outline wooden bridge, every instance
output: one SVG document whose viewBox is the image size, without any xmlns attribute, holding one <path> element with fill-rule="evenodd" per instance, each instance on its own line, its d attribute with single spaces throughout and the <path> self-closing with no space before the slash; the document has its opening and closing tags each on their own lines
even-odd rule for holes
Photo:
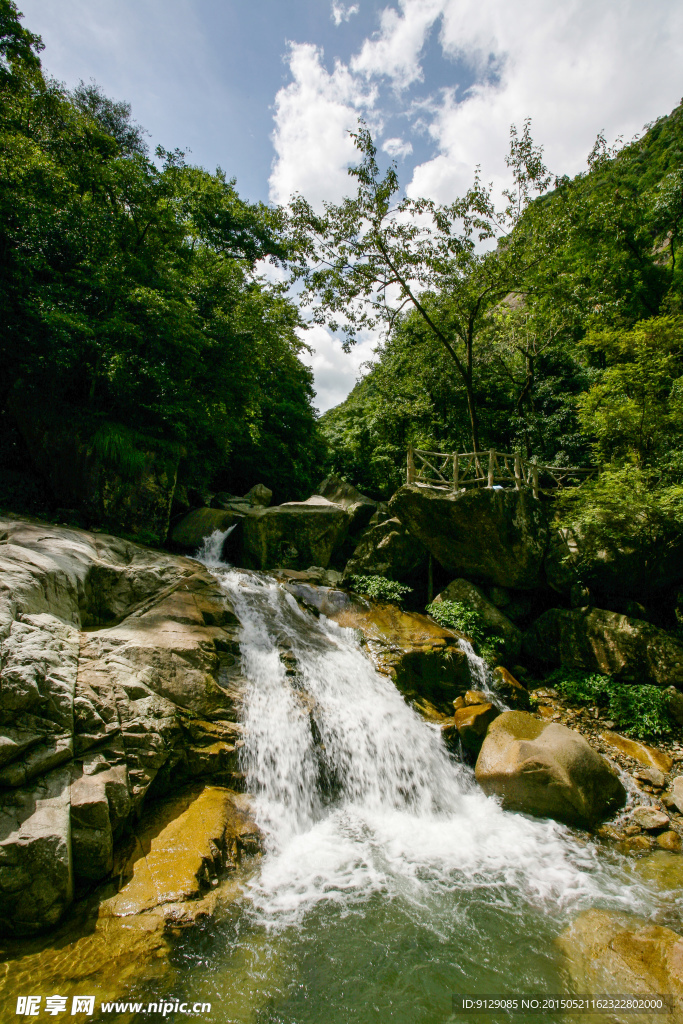
<svg viewBox="0 0 683 1024">
<path fill-rule="evenodd" d="M 597 474 L 597 468 L 563 467 L 543 465 L 524 458 L 520 454 L 501 453 L 496 451 L 464 453 L 438 453 L 415 449 L 411 446 L 408 450 L 407 461 L 407 482 L 455 491 L 470 486 L 484 487 L 513 486 L 517 489 L 532 488 L 534 497 L 538 498 L 541 491 L 570 486 L 578 486 L 590 477 Z"/>
</svg>

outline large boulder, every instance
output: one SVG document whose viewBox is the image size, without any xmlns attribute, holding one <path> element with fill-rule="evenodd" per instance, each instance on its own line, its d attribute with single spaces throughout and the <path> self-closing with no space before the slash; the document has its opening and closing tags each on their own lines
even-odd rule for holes
<svg viewBox="0 0 683 1024">
<path fill-rule="evenodd" d="M 157 798 L 195 780 L 211 779 L 225 785 L 239 785 L 242 778 L 238 763 L 244 683 L 240 675 L 239 624 L 216 579 L 196 561 L 150 550 L 113 537 L 15 519 L 0 521 L 0 912 L 11 934 L 32 934 L 54 925 L 71 901 L 74 885 L 91 884 L 109 875 L 116 860 L 116 845 L 143 810 L 150 788 Z"/>
<path fill-rule="evenodd" d="M 317 493 L 333 503 L 341 506 L 351 515 L 350 531 L 356 532 L 366 526 L 377 509 L 377 502 L 363 494 L 353 486 L 336 475 L 332 475 L 322 480 Z"/>
<path fill-rule="evenodd" d="M 304 569 L 312 565 L 327 568 L 334 553 L 343 544 L 351 522 L 351 516 L 345 509 L 320 496 L 314 496 L 303 502 L 291 502 L 265 509 L 245 519 L 243 525 L 244 562 L 247 567 L 259 569 L 285 568 Z"/>
<path fill-rule="evenodd" d="M 683 936 L 668 928 L 628 914 L 592 908 L 581 913 L 556 941 L 566 958 L 566 967 L 575 992 L 588 992 L 614 996 L 627 994 L 637 996 L 665 995 L 673 998 L 673 1007 L 667 1012 L 630 1013 L 617 1017 L 610 1016 L 606 1019 L 644 1021 L 662 1020 L 662 1024 L 681 1024 L 683 1017 Z"/>
<path fill-rule="evenodd" d="M 326 615 L 345 627 L 354 628 L 362 633 L 366 648 L 378 669 L 391 677 L 397 687 L 409 701 L 421 706 L 426 702 L 447 713 L 451 713 L 453 700 L 467 691 L 472 685 L 467 658 L 459 646 L 457 634 L 440 626 L 427 616 L 401 610 L 394 604 L 345 601 L 336 608 L 329 600 L 322 609 Z"/>
<path fill-rule="evenodd" d="M 500 639 L 504 648 L 505 656 L 512 661 L 516 660 L 521 650 L 522 642 L 522 631 L 508 619 L 495 605 L 488 601 L 481 589 L 464 579 L 457 579 L 448 584 L 446 588 L 437 595 L 434 601 L 440 603 L 447 601 L 459 602 L 471 608 L 476 612 L 485 628 L 491 635 Z"/>
<path fill-rule="evenodd" d="M 558 724 L 548 724 L 522 711 L 508 711 L 499 716 L 489 727 L 476 764 L 475 775 L 485 793 L 501 797 L 505 808 L 582 826 L 591 825 L 609 815 L 625 803 L 626 793 L 616 773 L 579 733 Z"/>
<path fill-rule="evenodd" d="M 399 581 L 411 578 L 423 571 L 426 565 L 428 554 L 423 545 L 411 535 L 398 519 L 391 518 L 370 526 L 363 532 L 351 558 L 347 563 L 344 573 L 345 578 L 354 575 L 380 576 Z"/>
<path fill-rule="evenodd" d="M 241 523 L 245 513 L 222 509 L 202 507 L 191 511 L 172 527 L 171 538 L 174 545 L 185 550 L 194 553 L 201 547 L 205 539 L 211 536 L 215 531 L 224 532 L 231 526 Z"/>
<path fill-rule="evenodd" d="M 505 587 L 524 590 L 536 588 L 543 583 L 543 560 L 548 538 L 547 518 L 543 506 L 526 490 L 473 489 L 452 493 L 417 485 L 408 485 L 400 489 L 391 499 L 390 509 L 416 538 L 420 540 L 446 570 L 457 576 L 477 579 Z"/>
<path fill-rule="evenodd" d="M 570 609 L 549 609 L 539 617 L 524 635 L 524 650 L 528 657 L 538 664 L 549 667 L 562 665 L 575 670 L 615 676 L 621 681 L 633 683 L 648 683 L 663 687 L 671 685 L 683 690 L 683 645 L 668 633 L 643 620 L 632 619 L 611 611 L 595 608 Z"/>
</svg>

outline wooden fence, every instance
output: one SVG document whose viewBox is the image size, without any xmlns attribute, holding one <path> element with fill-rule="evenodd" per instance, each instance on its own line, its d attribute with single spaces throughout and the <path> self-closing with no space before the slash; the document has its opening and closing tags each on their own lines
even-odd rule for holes
<svg viewBox="0 0 683 1024">
<path fill-rule="evenodd" d="M 523 458 L 518 454 L 501 453 L 496 451 L 464 453 L 437 453 L 415 449 L 411 446 L 408 450 L 407 461 L 407 483 L 416 483 L 456 491 L 467 486 L 490 487 L 499 486 L 530 487 L 537 499 L 541 490 L 579 485 L 598 472 L 596 468 L 546 466 Z"/>
</svg>

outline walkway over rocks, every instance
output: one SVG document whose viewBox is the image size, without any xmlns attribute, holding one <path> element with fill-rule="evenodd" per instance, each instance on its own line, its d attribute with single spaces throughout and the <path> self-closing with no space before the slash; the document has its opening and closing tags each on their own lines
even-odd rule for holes
<svg viewBox="0 0 683 1024">
<path fill-rule="evenodd" d="M 492 449 L 487 452 L 450 453 L 440 453 L 418 450 L 409 445 L 407 457 L 407 484 L 421 484 L 456 491 L 467 486 L 486 487 L 513 485 L 518 491 L 527 486 L 532 488 L 534 497 L 538 498 L 540 491 L 569 486 L 578 486 L 597 473 L 597 467 L 560 467 L 544 465 L 524 458 L 518 454 L 502 453 Z"/>
</svg>

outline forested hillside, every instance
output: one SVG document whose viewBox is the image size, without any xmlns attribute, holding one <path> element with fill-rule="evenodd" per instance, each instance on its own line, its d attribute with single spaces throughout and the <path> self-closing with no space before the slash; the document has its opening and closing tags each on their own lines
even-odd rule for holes
<svg viewBox="0 0 683 1024">
<path fill-rule="evenodd" d="M 573 178 L 550 179 L 530 138 L 513 134 L 510 165 L 517 155 L 515 202 L 494 226 L 498 241 L 493 251 L 466 266 L 452 259 L 439 284 L 421 295 L 422 312 L 409 302 L 398 314 L 377 353 L 377 360 L 344 403 L 322 416 L 322 427 L 330 448 L 330 467 L 378 496 L 389 496 L 402 481 L 407 444 L 438 451 L 469 451 L 473 447 L 465 381 L 438 332 L 450 338 L 463 363 L 467 357 L 467 313 L 475 329 L 471 337 L 472 379 L 481 447 L 516 452 L 560 465 L 600 464 L 654 471 L 659 482 L 679 483 L 683 424 L 680 402 L 683 369 L 682 274 L 679 251 L 683 226 L 683 106 L 646 129 L 641 139 L 611 150 L 600 137 L 589 159 L 587 171 Z M 468 286 L 479 306 L 462 296 Z"/>
<path fill-rule="evenodd" d="M 21 25 L 14 4 L 3 0 L 0 7 L 0 305 L 1 316 L 0 467 L 4 507 L 40 512 L 55 501 L 27 466 L 58 460 L 65 449 L 54 440 L 67 433 L 75 443 L 64 461 L 98 462 L 125 480 L 153 457 L 178 468 L 179 491 L 244 490 L 265 479 L 280 498 L 305 495 L 318 475 L 321 452 L 313 407 L 312 375 L 300 360 L 299 313 L 282 289 L 259 278 L 259 260 L 284 261 L 288 255 L 280 212 L 243 201 L 228 176 L 190 165 L 180 151 L 148 153 L 144 130 L 131 119 L 129 105 L 108 99 L 94 83 L 69 92 L 42 71 L 40 39 Z"/>
</svg>

